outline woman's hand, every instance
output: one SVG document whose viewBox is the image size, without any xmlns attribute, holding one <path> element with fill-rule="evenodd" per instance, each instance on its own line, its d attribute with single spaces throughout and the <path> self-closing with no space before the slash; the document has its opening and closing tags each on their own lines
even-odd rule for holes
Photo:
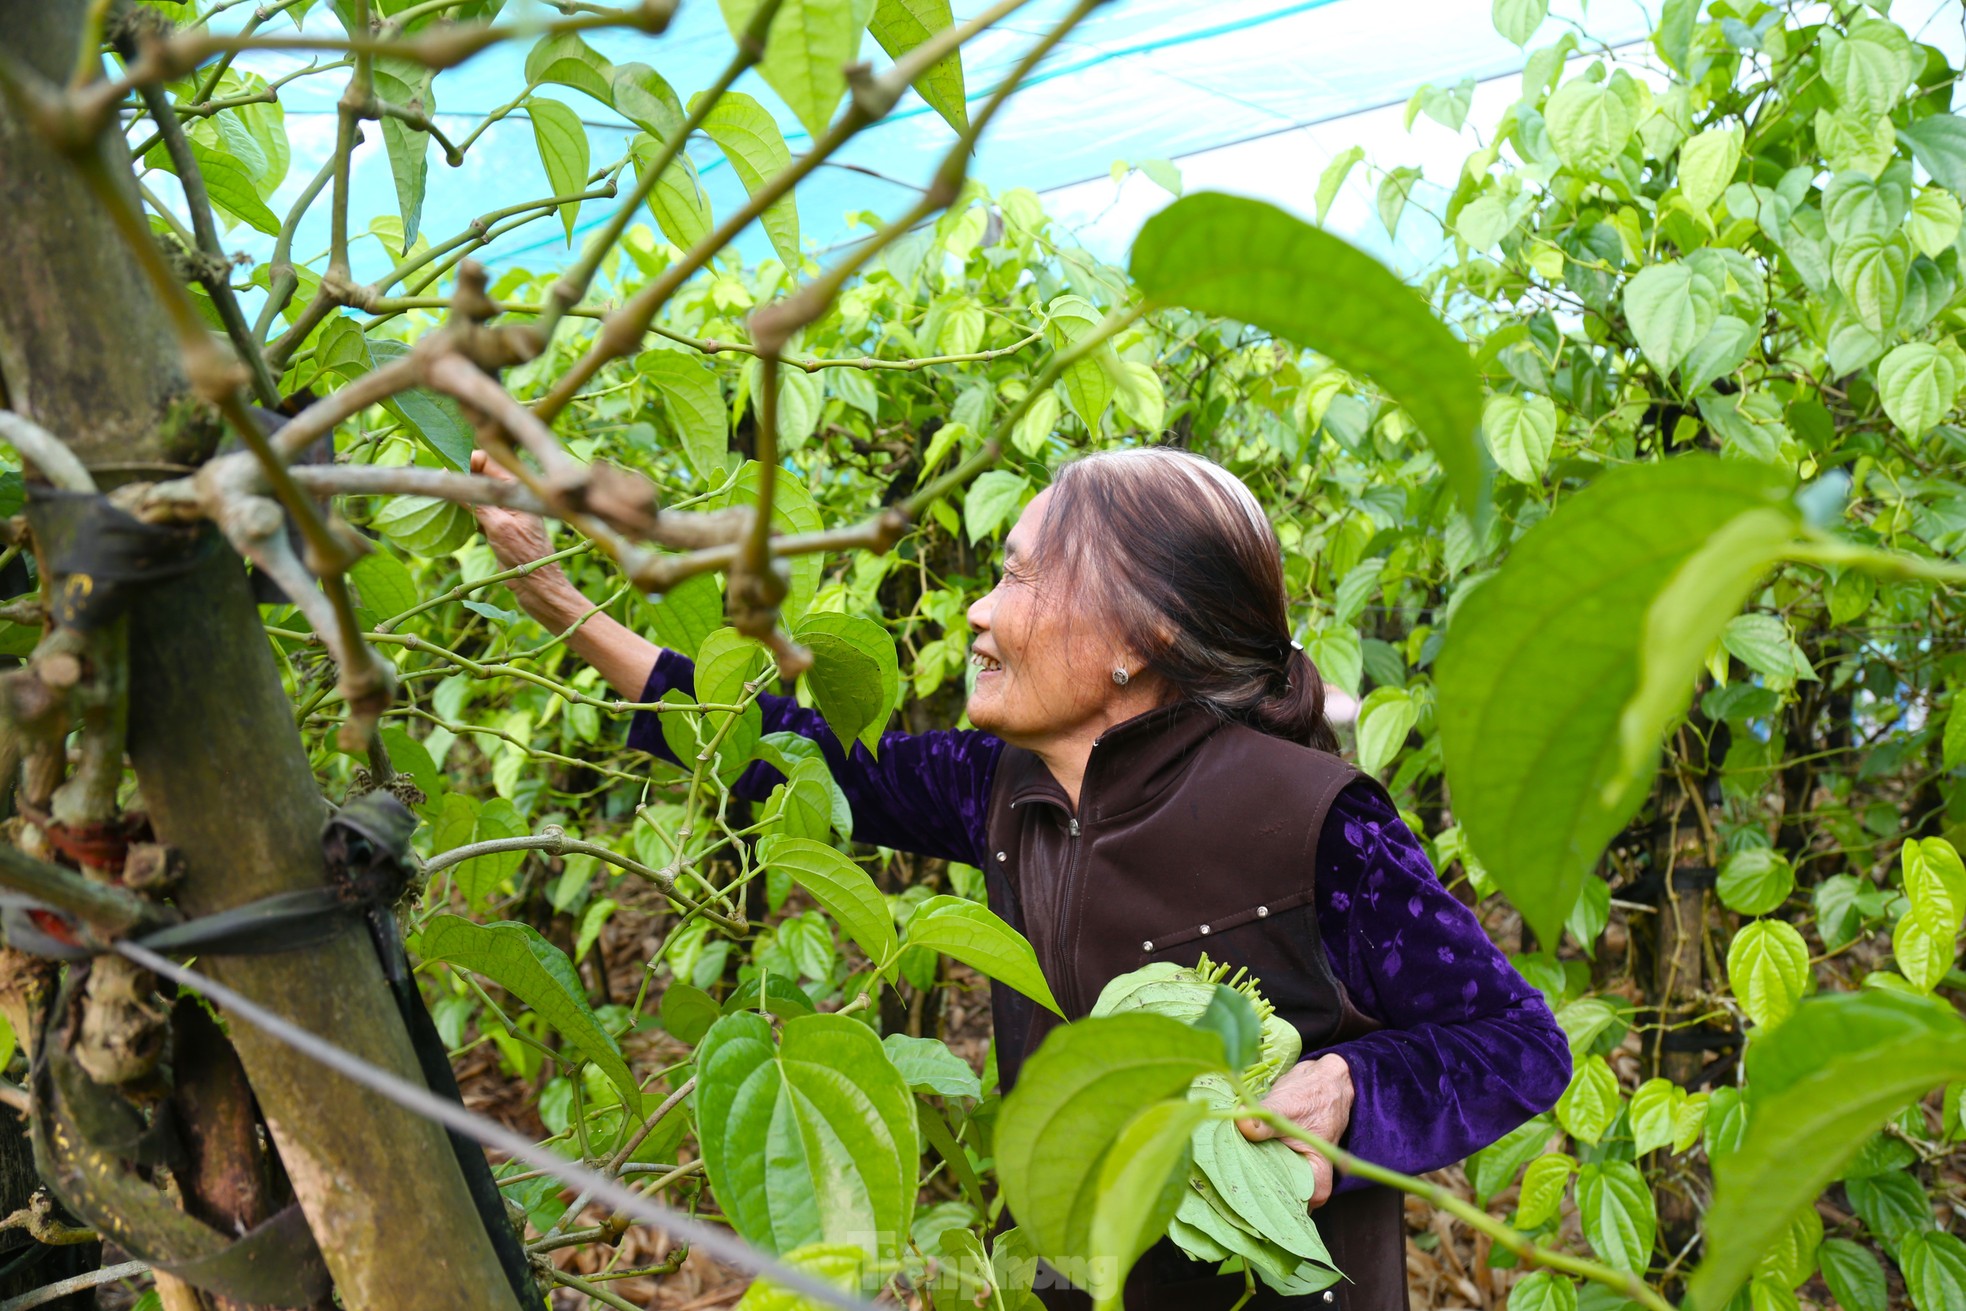
<svg viewBox="0 0 1966 1311">
<path fill-rule="evenodd" d="M 471 508 L 501 568 L 509 569 L 541 559 L 553 552 L 544 523 L 537 515 L 494 506 L 475 505 Z M 509 588 L 525 610 L 549 629 L 564 628 L 589 607 L 556 562 L 507 581 Z M 470 471 L 497 479 L 510 479 L 511 474 L 492 462 L 482 450 L 472 452 Z"/>
<path fill-rule="evenodd" d="M 1277 1080 L 1262 1105 L 1330 1143 L 1339 1143 L 1348 1128 L 1355 1093 L 1347 1063 L 1333 1053 L 1297 1064 Z M 1285 1137 L 1290 1147 L 1309 1158 L 1317 1180 L 1310 1204 L 1313 1209 L 1328 1201 L 1335 1181 L 1332 1162 L 1305 1143 Z M 1262 1141 L 1282 1136 L 1272 1126 L 1254 1119 L 1238 1120 L 1238 1128 L 1250 1141 Z"/>
<path fill-rule="evenodd" d="M 474 505 L 471 509 L 502 568 L 511 568 L 537 560 L 552 552 L 543 521 L 536 515 L 494 506 Z M 473 451 L 470 460 L 470 472 L 501 480 L 511 480 L 511 474 L 490 461 L 483 450 Z M 536 579 L 549 572 L 559 572 L 556 566 L 548 566 L 521 580 L 515 578 L 514 583 Z"/>
<path fill-rule="evenodd" d="M 594 607 L 555 562 L 506 581 L 520 607 L 550 632 L 562 633 L 568 648 L 596 669 L 617 695 L 626 700 L 638 700 L 648 683 L 660 649 Z M 500 565 L 509 569 L 541 559 L 552 553 L 544 522 L 538 516 L 500 507 L 479 505 L 471 508 Z M 503 480 L 511 475 L 488 460 L 485 451 L 474 451 L 470 464 L 471 472 Z"/>
</svg>

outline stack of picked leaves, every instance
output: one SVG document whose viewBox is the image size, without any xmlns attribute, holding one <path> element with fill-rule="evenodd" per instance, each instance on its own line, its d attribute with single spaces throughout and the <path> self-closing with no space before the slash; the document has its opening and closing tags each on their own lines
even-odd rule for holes
<svg viewBox="0 0 1966 1311">
<path fill-rule="evenodd" d="M 1191 1258 L 1248 1269 L 1281 1295 L 1301 1295 L 1324 1289 L 1340 1279 L 1307 1208 L 1316 1183 L 1311 1163 L 1282 1140 L 1252 1142 L 1244 1138 L 1231 1117 L 1207 1119 L 1194 1133 L 1189 1177 L 1167 1235 Z M 1261 1028 L 1253 1061 L 1240 1073 L 1241 1087 L 1251 1099 L 1261 1099 L 1279 1075 L 1297 1062 L 1303 1046 L 1295 1028 L 1276 1014 L 1245 969 L 1233 973 L 1203 956 L 1193 969 L 1162 961 L 1114 979 L 1105 987 L 1091 1013 L 1095 1017 L 1143 1011 L 1213 1028 L 1204 1018 L 1229 1006 L 1241 1012 L 1243 1006 L 1219 993 L 1234 993 L 1252 1011 Z M 1210 1074 L 1196 1080 L 1188 1096 L 1223 1112 L 1240 1105 L 1229 1078 Z"/>
</svg>

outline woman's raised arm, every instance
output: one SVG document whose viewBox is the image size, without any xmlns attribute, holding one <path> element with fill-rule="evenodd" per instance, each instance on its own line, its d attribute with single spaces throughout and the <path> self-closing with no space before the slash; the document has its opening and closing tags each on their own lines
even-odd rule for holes
<svg viewBox="0 0 1966 1311">
<path fill-rule="evenodd" d="M 940 730 L 920 734 L 884 733 L 878 756 L 857 741 L 847 751 L 816 711 L 800 706 L 793 698 L 766 694 L 759 697 L 765 733 L 790 732 L 815 742 L 852 808 L 854 840 L 981 866 L 990 793 L 1002 741 L 976 730 Z M 651 703 L 671 688 L 693 695 L 694 664 L 678 653 L 663 649 L 638 699 Z M 676 759 L 662 735 L 658 715 L 643 710 L 634 716 L 627 744 L 672 762 Z M 732 789 L 734 795 L 763 800 L 784 775 L 761 760 L 748 767 Z"/>
<path fill-rule="evenodd" d="M 759 699 L 766 732 L 791 732 L 816 742 L 852 808 L 855 840 L 981 865 L 989 794 L 1002 742 L 986 733 L 953 730 L 916 734 L 884 734 L 878 756 L 857 742 L 846 751 L 819 715 L 787 697 L 763 695 Z M 597 671 L 621 699 L 650 704 L 672 689 L 694 694 L 692 661 L 643 637 L 599 611 L 568 636 L 566 646 Z M 565 632 L 595 608 L 555 563 L 510 581 L 510 587 L 525 612 L 552 632 Z M 542 523 L 536 516 L 482 505 L 473 509 L 500 563 L 508 568 L 543 558 L 552 551 Z M 630 727 L 629 745 L 674 763 L 655 713 L 638 711 Z M 763 801 L 784 775 L 760 761 L 746 770 L 732 791 L 739 796 Z M 479 452 L 472 457 L 472 471 L 506 477 Z"/>
</svg>

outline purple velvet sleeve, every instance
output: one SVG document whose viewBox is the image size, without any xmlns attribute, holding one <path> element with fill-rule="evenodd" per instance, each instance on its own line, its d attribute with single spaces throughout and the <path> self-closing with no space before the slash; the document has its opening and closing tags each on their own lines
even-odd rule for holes
<svg viewBox="0 0 1966 1311">
<path fill-rule="evenodd" d="M 851 807 L 854 840 L 980 866 L 983 860 L 990 793 L 1002 742 L 976 730 L 944 730 L 920 734 L 884 733 L 878 757 L 857 741 L 847 753 L 819 714 L 784 696 L 764 695 L 759 698 L 765 732 L 791 732 L 817 743 Z M 672 688 L 693 695 L 693 662 L 664 648 L 653 667 L 641 700 L 652 703 Z M 673 763 L 677 760 L 664 739 L 657 714 L 644 711 L 633 715 L 627 745 Z M 784 775 L 762 760 L 749 766 L 737 781 L 733 794 L 753 800 L 765 800 Z"/>
<path fill-rule="evenodd" d="M 1387 1027 L 1330 1048 L 1348 1064 L 1356 1095 L 1345 1146 L 1363 1159 L 1413 1175 L 1454 1164 L 1554 1105 L 1569 1081 L 1572 1065 L 1566 1038 L 1541 994 L 1518 974 L 1469 910 L 1441 885 L 1420 843 L 1376 787 L 1356 784 L 1341 793 L 1325 823 L 1318 853 L 1319 926 L 1330 965 L 1359 1008 Z"/>
</svg>

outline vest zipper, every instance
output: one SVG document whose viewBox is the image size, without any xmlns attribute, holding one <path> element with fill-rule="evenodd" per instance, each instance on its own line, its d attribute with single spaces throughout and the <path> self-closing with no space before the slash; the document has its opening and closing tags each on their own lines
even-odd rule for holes
<svg viewBox="0 0 1966 1311">
<path fill-rule="evenodd" d="M 1057 936 L 1058 949 L 1062 955 L 1069 951 L 1066 946 L 1068 926 L 1076 922 L 1077 886 L 1083 846 L 1080 842 L 1081 826 L 1076 816 L 1068 816 L 1068 837 L 1073 841 L 1060 900 Z M 1065 971 L 1068 995 L 1066 1002 L 1068 1014 L 1076 1014 L 1083 1009 L 1075 964 L 1069 964 Z M 1067 958 L 1075 961 L 1075 953 Z"/>
</svg>

